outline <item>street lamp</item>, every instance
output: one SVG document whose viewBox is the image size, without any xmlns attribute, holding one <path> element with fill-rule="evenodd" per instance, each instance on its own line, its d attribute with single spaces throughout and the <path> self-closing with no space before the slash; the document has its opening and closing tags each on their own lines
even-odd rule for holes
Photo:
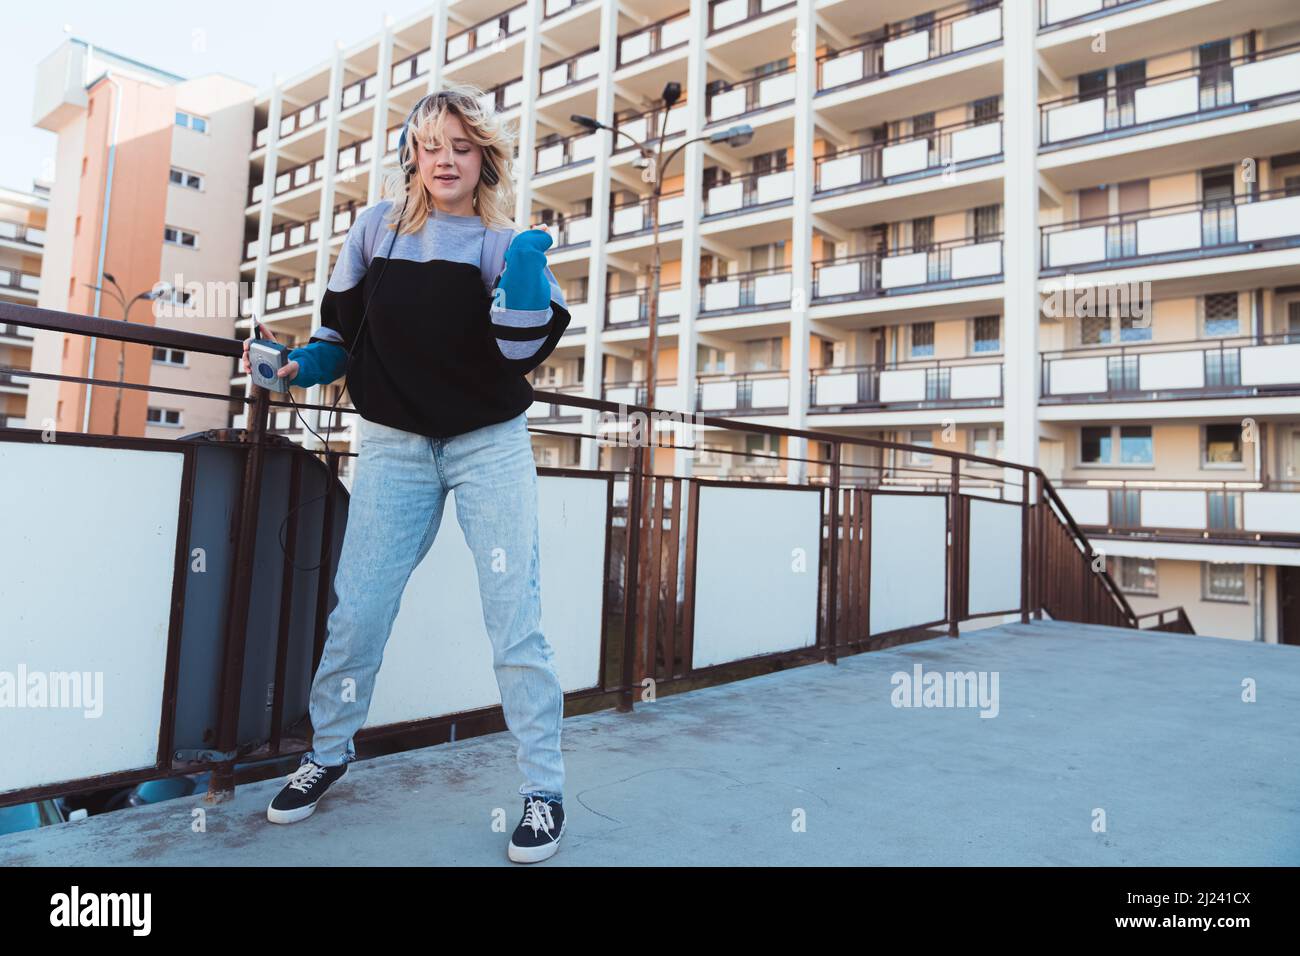
<svg viewBox="0 0 1300 956">
<path fill-rule="evenodd" d="M 172 290 L 171 284 L 161 283 L 158 287 L 137 294 L 128 303 L 123 292 L 112 274 L 106 272 L 102 275 L 112 287 L 108 288 L 83 282 L 83 285 L 96 291 L 110 293 L 122 309 L 124 323 L 129 323 L 129 313 L 131 308 L 137 301 L 144 300 L 154 301 Z M 123 391 L 125 342 L 122 341 L 119 353 L 118 368 L 118 384 L 113 423 L 113 435 L 117 435 L 119 431 L 120 413 Z"/>
<path fill-rule="evenodd" d="M 647 163 L 651 183 L 650 212 L 653 224 L 653 234 L 651 284 L 648 306 L 648 349 L 646 406 L 654 407 L 657 372 L 657 317 L 661 264 L 659 237 L 659 206 L 665 169 L 683 148 L 695 142 L 725 143 L 734 148 L 746 145 L 752 140 L 753 130 L 751 126 L 743 124 L 689 139 L 678 145 L 663 159 L 664 134 L 657 130 L 651 130 L 658 142 L 654 153 L 647 145 L 638 142 L 625 131 L 607 125 L 591 117 L 572 113 L 570 118 L 574 123 L 591 130 L 605 129 L 627 137 Z M 666 84 L 663 94 L 662 123 L 657 119 L 654 125 L 666 127 L 667 112 L 681 97 L 681 85 L 674 81 Z"/>
</svg>

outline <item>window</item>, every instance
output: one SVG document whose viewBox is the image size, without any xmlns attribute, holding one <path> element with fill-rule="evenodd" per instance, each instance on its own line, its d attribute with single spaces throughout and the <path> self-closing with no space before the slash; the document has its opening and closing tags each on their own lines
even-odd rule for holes
<svg viewBox="0 0 1300 956">
<path fill-rule="evenodd" d="M 1078 75 L 1078 96 L 1081 101 L 1100 98 L 1104 98 L 1107 85 L 1107 71 L 1103 69 Z"/>
<path fill-rule="evenodd" d="M 1203 599 L 1211 601 L 1224 601 L 1247 604 L 1245 574 L 1245 565 L 1238 563 L 1205 562 L 1202 566 L 1203 572 Z"/>
<path fill-rule="evenodd" d="M 697 345 L 697 374 L 704 374 L 726 372 L 725 353 L 719 349 L 702 345 Z"/>
<path fill-rule="evenodd" d="M 1142 595 L 1153 596 L 1157 594 L 1157 567 L 1154 559 L 1124 556 L 1110 558 L 1110 573 L 1123 592 Z"/>
<path fill-rule="evenodd" d="M 1231 336 L 1239 333 L 1238 296 L 1236 292 L 1204 295 L 1204 331 L 1206 336 Z"/>
<path fill-rule="evenodd" d="M 934 322 L 923 322 L 910 325 L 910 357 L 915 358 L 934 356 Z"/>
<path fill-rule="evenodd" d="M 747 362 L 746 371 L 760 371 L 777 370 L 781 368 L 782 341 L 780 337 L 746 341 L 745 346 Z"/>
<path fill-rule="evenodd" d="M 193 248 L 197 247 L 197 237 L 194 233 L 174 227 L 167 226 L 164 230 L 164 240 L 166 243 Z"/>
<path fill-rule="evenodd" d="M 1146 61 L 1136 61 L 1131 63 L 1120 64 L 1115 67 L 1116 101 L 1121 111 L 1121 115 L 1127 119 L 1133 115 L 1136 91 L 1145 84 L 1146 76 Z"/>
<path fill-rule="evenodd" d="M 183 186 L 197 190 L 202 190 L 203 186 L 202 177 L 196 174 L 177 169 L 173 167 L 170 171 L 170 183 Z"/>
<path fill-rule="evenodd" d="M 1000 216 L 1000 205 L 995 204 L 979 207 L 974 210 L 974 235 L 977 241 L 986 240 L 997 236 L 1001 233 Z"/>
<path fill-rule="evenodd" d="M 1111 322 L 1109 316 L 1082 316 L 1079 323 L 1080 335 L 1080 344 L 1091 345 L 1109 344 L 1111 340 Z"/>
<path fill-rule="evenodd" d="M 1153 443 L 1151 426 L 1086 426 L 1081 429 L 1080 460 L 1081 464 L 1124 465 L 1148 465 L 1153 463 Z"/>
<path fill-rule="evenodd" d="M 1228 464 L 1240 464 L 1242 460 L 1242 430 L 1238 424 L 1222 424 L 1206 425 L 1203 429 L 1203 449 L 1202 464 L 1207 467 Z"/>
<path fill-rule="evenodd" d="M 207 120 L 179 110 L 175 112 L 175 125 L 191 129 L 197 132 L 203 133 L 207 133 Z"/>
<path fill-rule="evenodd" d="M 912 430 L 906 443 L 933 449 L 932 434 L 931 430 Z M 923 452 L 910 452 L 909 457 L 909 464 L 927 465 L 933 462 L 933 456 Z"/>
<path fill-rule="evenodd" d="M 974 318 L 974 336 L 973 351 L 977 353 L 988 352 L 997 352 L 1000 348 L 1000 316 L 984 316 Z"/>
<path fill-rule="evenodd" d="M 1287 331 L 1285 341 L 1290 344 L 1300 343 L 1300 301 L 1288 302 Z"/>
<path fill-rule="evenodd" d="M 1001 458 L 1003 449 L 1003 426 L 989 427 L 978 427 L 971 429 L 971 450 L 973 454 L 983 457 L 994 458 Z"/>
<path fill-rule="evenodd" d="M 933 216 L 912 219 L 912 252 L 928 251 L 933 243 L 934 223 Z"/>
<path fill-rule="evenodd" d="M 182 366 L 185 364 L 185 353 L 183 350 L 158 347 L 153 347 L 153 361 L 157 363 Z"/>
<path fill-rule="evenodd" d="M 179 426 L 181 423 L 181 415 L 180 410 L 172 409 L 163 409 L 152 407 L 147 408 L 147 423 L 151 424 L 155 424 Z"/>
<path fill-rule="evenodd" d="M 756 464 L 776 464 L 775 460 L 769 457 L 779 452 L 779 436 L 767 434 L 746 434 L 745 439 L 746 462 Z"/>
<path fill-rule="evenodd" d="M 998 96 L 992 96 L 975 101 L 973 105 L 973 118 L 976 123 L 985 123 L 997 119 L 1000 105 Z"/>
</svg>

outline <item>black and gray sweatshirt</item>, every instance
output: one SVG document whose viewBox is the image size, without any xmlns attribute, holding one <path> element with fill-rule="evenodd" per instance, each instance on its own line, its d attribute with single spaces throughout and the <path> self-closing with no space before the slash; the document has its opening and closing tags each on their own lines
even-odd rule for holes
<svg viewBox="0 0 1300 956">
<path fill-rule="evenodd" d="M 396 236 L 385 224 L 393 205 L 387 199 L 362 211 L 351 226 L 321 301 L 321 327 L 311 339 L 354 349 L 345 369 L 353 407 L 367 420 L 432 437 L 449 437 L 515 417 L 533 404 L 533 389 L 526 376 L 551 354 L 571 321 L 562 292 L 548 265 L 545 271 L 551 287 L 551 305 L 539 310 L 492 309 L 492 294 L 479 267 L 487 229 L 479 216 L 450 215 L 434 209 L 421 232 Z M 364 329 L 359 325 L 369 299 Z"/>
</svg>

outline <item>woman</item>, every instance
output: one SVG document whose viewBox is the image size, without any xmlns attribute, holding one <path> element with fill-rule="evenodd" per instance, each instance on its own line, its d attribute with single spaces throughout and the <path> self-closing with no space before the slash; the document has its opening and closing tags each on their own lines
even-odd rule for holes
<svg viewBox="0 0 1300 956">
<path fill-rule="evenodd" d="M 353 223 L 321 301 L 321 327 L 306 347 L 293 349 L 279 375 L 302 387 L 332 381 L 346 370 L 348 391 L 363 421 L 350 511 L 334 587 L 339 600 L 328 620 L 328 637 L 309 697 L 314 745 L 267 809 L 272 823 L 303 820 L 356 756 L 352 737 L 365 720 L 378 668 L 409 576 L 429 551 L 440 525 L 447 492 L 455 488 L 456 514 L 475 560 L 483 612 L 507 726 L 517 740 L 525 811 L 508 848 L 509 859 L 529 863 L 552 856 L 563 831 L 561 729 L 564 696 L 541 625 L 537 476 L 525 414 L 534 396 L 526 375 L 550 354 L 570 321 L 562 293 L 545 260 L 550 237 L 544 230 L 517 231 L 504 211 L 513 208 L 512 139 L 495 115 L 479 108 L 482 92 L 467 84 L 423 98 L 409 115 L 399 147 L 399 165 L 384 183 L 387 199 L 363 211 Z M 489 293 L 479 269 L 485 237 L 504 228 L 511 235 L 498 285 Z"/>
</svg>

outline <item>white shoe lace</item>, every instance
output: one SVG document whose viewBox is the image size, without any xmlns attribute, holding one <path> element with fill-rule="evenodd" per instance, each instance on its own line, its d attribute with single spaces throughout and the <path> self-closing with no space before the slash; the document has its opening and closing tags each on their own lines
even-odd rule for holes
<svg viewBox="0 0 1300 956">
<path fill-rule="evenodd" d="M 530 801 L 527 806 L 523 825 L 532 828 L 535 835 L 537 830 L 544 827 L 548 832 L 554 827 L 554 822 L 550 807 L 547 803 L 540 799 L 535 798 Z"/>
<path fill-rule="evenodd" d="M 289 777 L 288 786 L 301 792 L 306 793 L 320 776 L 324 774 L 326 768 L 309 761 L 304 764 Z"/>
</svg>

